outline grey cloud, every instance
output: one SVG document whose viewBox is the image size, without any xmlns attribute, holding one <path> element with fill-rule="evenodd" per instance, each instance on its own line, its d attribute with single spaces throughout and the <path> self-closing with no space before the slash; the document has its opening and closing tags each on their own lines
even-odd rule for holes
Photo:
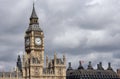
<svg viewBox="0 0 120 79">
<path fill-rule="evenodd" d="M 115 58 L 119 60 L 120 58 L 120 51 L 116 51 L 113 55 L 113 58 Z"/>
<path fill-rule="evenodd" d="M 49 45 L 48 48 L 56 47 L 53 49 L 55 49 L 60 52 L 66 52 L 76 56 L 78 54 L 87 54 L 95 51 L 99 53 L 99 54 L 105 52 L 109 54 L 109 52 L 113 52 L 113 53 L 117 50 L 119 50 L 119 35 L 116 37 L 114 36 L 116 35 L 119 34 L 119 30 L 118 30 L 117 34 L 116 33 L 116 29 L 114 32 L 113 30 L 117 23 L 115 17 L 118 12 L 118 9 L 120 8 L 117 8 L 116 5 L 116 3 L 113 3 L 112 5 L 112 1 L 109 5 L 107 1 L 106 0 L 104 4 L 104 0 L 102 5 L 96 5 L 88 7 L 88 6 L 83 8 L 83 9 L 75 11 L 76 13 L 73 12 L 73 15 L 71 14 L 73 10 L 63 12 L 63 15 L 61 14 L 62 12 L 60 11 L 61 16 L 60 14 L 53 16 L 58 18 L 57 19 L 59 20 L 54 20 L 57 18 L 50 17 L 51 21 L 53 18 L 53 22 L 49 21 L 47 25 L 51 30 L 49 31 L 50 30 L 45 31 L 49 33 L 47 34 L 53 34 L 53 36 L 50 36 L 49 40 L 52 41 L 55 37 L 59 37 L 60 32 L 64 37 L 64 32 L 66 32 L 65 28 L 66 29 L 73 27 L 80 27 L 78 28 L 87 30 L 84 32 L 91 31 L 97 31 L 101 30 L 106 32 L 108 34 L 106 35 L 103 34 L 104 38 L 97 35 L 92 38 L 96 40 L 90 41 L 90 45 L 88 44 L 86 48 L 83 47 L 87 44 L 85 43 L 83 43 L 83 45 L 77 47 L 72 49 L 73 48 L 69 48 L 69 46 L 63 47 L 62 46 L 60 47 L 56 45 L 56 44 L 51 47 Z M 95 39 L 96 36 L 100 37 L 98 39 L 104 39 L 101 41 L 97 41 L 99 40 Z M 46 41 L 46 43 L 51 45 L 53 44 Z M 115 32 L 115 35 L 111 35 L 111 34 Z M 106 59 L 107 62 L 110 59 Z M 117 9 L 112 8 L 113 7 L 115 7 Z M 60 28 L 58 27 L 59 25 L 61 26 Z M 52 27 L 55 27 L 53 30 Z M 57 17 L 58 15 L 61 17 Z M 94 42 L 96 41 L 96 45 Z M 99 60 L 99 58 L 95 60 Z M 91 14 L 92 9 L 93 11 Z M 115 12 L 115 13 L 113 12 L 114 10 Z M 63 26 L 61 25 L 62 23 L 63 25 Z M 119 27 L 118 25 L 118 29 L 119 29 Z M 88 36 L 90 35 L 88 34 L 87 34 Z M 59 41 L 58 41 L 56 42 L 61 42 Z M 83 42 L 88 42 L 86 41 L 85 41 Z M 117 5 L 119 6 L 119 4 Z M 117 16 L 119 16 L 118 14 Z M 110 35 L 109 33 L 111 33 Z M 62 42 L 61 44 L 63 44 Z M 104 61 L 103 59 L 102 61 Z M 52 23 L 49 23 L 50 22 Z M 57 27 L 59 28 L 56 28 Z M 52 30 L 54 31 L 51 31 Z M 88 39 L 89 41 L 89 38 Z M 101 43 L 98 43 L 99 42 Z M 74 52 L 76 53 L 73 53 Z"/>
</svg>

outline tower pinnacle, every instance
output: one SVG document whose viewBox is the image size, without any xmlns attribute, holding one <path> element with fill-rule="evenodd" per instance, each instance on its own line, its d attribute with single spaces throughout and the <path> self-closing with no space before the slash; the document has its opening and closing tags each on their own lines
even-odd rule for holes
<svg viewBox="0 0 120 79">
<path fill-rule="evenodd" d="M 36 19 L 34 18 L 38 19 L 35 9 L 34 5 L 34 1 L 33 3 L 33 8 L 32 13 L 30 19 L 34 19 L 32 18 Z"/>
</svg>

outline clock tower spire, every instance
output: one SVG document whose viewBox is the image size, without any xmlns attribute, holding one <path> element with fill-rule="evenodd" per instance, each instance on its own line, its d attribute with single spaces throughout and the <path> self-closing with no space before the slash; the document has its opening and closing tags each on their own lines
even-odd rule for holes
<svg viewBox="0 0 120 79">
<path fill-rule="evenodd" d="M 33 8 L 32 13 L 30 18 L 32 19 L 33 18 L 37 18 L 38 19 L 35 9 L 34 4 L 33 2 Z"/>
<path fill-rule="evenodd" d="M 27 31 L 27 32 L 32 31 L 42 31 L 40 27 L 39 28 L 39 23 L 38 19 L 39 19 L 37 15 L 35 10 L 35 6 L 33 2 L 33 6 L 32 13 L 30 19 L 29 27 Z"/>
<path fill-rule="evenodd" d="M 39 25 L 39 19 L 36 13 L 35 9 L 35 5 L 33 3 L 32 15 L 31 13 L 29 27 L 27 29 L 25 33 L 25 55 L 23 55 L 22 69 L 23 77 L 23 78 L 28 79 L 66 79 L 66 66 L 65 62 L 66 62 L 65 56 L 63 56 L 63 59 L 57 57 L 55 53 L 55 55 L 54 58 L 49 61 L 48 56 L 46 59 L 47 66 L 44 69 L 44 34 L 42 30 Z"/>
</svg>

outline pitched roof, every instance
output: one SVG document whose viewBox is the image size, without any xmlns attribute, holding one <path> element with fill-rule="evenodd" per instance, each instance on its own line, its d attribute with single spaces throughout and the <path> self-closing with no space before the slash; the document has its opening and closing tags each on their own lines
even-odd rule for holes
<svg viewBox="0 0 120 79">
<path fill-rule="evenodd" d="M 79 79 L 77 78 L 81 79 L 79 78 L 89 79 L 87 78 L 92 79 L 118 79 L 118 77 L 116 73 L 116 72 L 109 70 L 71 70 L 66 72 L 67 78 L 72 79 Z"/>
</svg>

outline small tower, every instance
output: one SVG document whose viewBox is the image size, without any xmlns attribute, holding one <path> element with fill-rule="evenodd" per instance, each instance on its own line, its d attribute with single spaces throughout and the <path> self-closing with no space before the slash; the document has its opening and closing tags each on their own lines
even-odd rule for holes
<svg viewBox="0 0 120 79">
<path fill-rule="evenodd" d="M 17 67 L 18 71 L 22 72 L 22 64 L 21 60 L 20 55 L 18 55 L 17 62 Z"/>
</svg>

